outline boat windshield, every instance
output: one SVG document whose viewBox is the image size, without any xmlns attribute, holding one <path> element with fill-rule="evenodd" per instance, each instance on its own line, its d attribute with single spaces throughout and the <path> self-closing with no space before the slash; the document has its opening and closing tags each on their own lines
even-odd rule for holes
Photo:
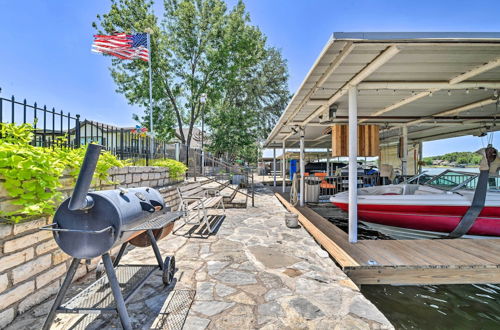
<svg viewBox="0 0 500 330">
<path fill-rule="evenodd" d="M 421 184 L 444 190 L 449 191 L 455 191 L 461 189 L 467 189 L 474 190 L 476 187 L 479 173 L 450 170 L 446 170 L 437 175 L 430 175 L 425 172 L 408 179 L 407 183 Z M 489 190 L 500 190 L 500 179 L 497 175 L 489 178 Z"/>
</svg>

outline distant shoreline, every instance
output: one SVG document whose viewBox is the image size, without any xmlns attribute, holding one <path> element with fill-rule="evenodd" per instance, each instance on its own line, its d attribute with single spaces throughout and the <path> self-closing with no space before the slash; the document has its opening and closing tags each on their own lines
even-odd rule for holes
<svg viewBox="0 0 500 330">
<path fill-rule="evenodd" d="M 461 167 L 446 165 L 425 165 L 421 167 L 430 168 L 461 168 Z M 464 168 L 479 168 L 479 165 L 464 165 Z"/>
</svg>

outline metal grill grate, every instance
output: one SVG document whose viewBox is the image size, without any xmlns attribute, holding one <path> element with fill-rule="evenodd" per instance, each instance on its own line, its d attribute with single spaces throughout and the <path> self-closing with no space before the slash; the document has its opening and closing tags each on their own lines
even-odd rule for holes
<svg viewBox="0 0 500 330">
<path fill-rule="evenodd" d="M 139 226 L 126 230 L 127 231 L 136 231 L 154 229 L 158 229 L 162 228 L 169 223 L 176 220 L 182 216 L 182 212 L 169 212 L 169 213 L 156 217 L 147 222 L 143 223 L 142 222 Z"/>
<path fill-rule="evenodd" d="M 151 329 L 157 329 L 180 330 L 182 329 L 195 295 L 196 290 L 174 290 L 172 297 L 167 304 L 163 307 L 152 326 Z"/>
<path fill-rule="evenodd" d="M 66 303 L 61 306 L 59 312 L 70 312 L 89 311 L 101 309 L 111 312 L 115 310 L 116 306 L 112 292 L 106 274 Z M 138 284 L 150 275 L 154 271 L 158 269 L 158 265 L 127 265 L 116 267 L 116 274 L 124 299 L 127 300 L 130 294 L 134 292 Z"/>
</svg>

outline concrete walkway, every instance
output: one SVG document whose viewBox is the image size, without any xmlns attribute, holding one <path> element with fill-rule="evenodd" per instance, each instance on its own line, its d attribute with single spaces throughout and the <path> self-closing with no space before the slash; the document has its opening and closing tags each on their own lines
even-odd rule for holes
<svg viewBox="0 0 500 330">
<path fill-rule="evenodd" d="M 174 254 L 177 260 L 176 284 L 168 287 L 163 286 L 159 273 L 151 277 L 128 306 L 134 328 L 161 328 L 164 320 L 173 328 L 185 318 L 181 311 L 183 305 L 187 314 L 184 329 L 361 329 L 392 329 L 390 323 L 373 304 L 361 295 L 355 286 L 303 228 L 289 229 L 284 224 L 285 209 L 268 189 L 262 188 L 256 194 L 255 207 L 250 206 L 246 209 L 230 209 L 217 234 L 204 239 L 179 236 L 189 228 L 182 228 L 177 235 L 171 235 L 160 242 L 160 248 L 164 256 Z M 47 301 L 15 320 L 10 329 L 40 328 L 51 302 Z M 123 264 L 155 264 L 155 258 L 150 248 L 132 248 L 123 259 Z M 87 326 L 92 329 L 120 327 L 116 315 L 106 315 L 95 320 Z M 59 314 L 53 328 L 68 329 L 79 316 Z M 73 287 L 73 293 L 84 287 L 84 282 Z M 82 282 L 93 280 L 91 274 Z"/>
</svg>

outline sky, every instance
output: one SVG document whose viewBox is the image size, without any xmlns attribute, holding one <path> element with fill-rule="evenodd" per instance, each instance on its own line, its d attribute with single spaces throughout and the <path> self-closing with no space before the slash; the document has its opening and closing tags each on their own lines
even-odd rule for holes
<svg viewBox="0 0 500 330">
<path fill-rule="evenodd" d="M 133 124 L 132 113 L 142 113 L 142 109 L 128 104 L 124 96 L 115 92 L 116 87 L 108 71 L 110 59 L 90 52 L 94 31 L 91 26 L 97 15 L 109 11 L 110 2 L 105 0 L 70 1 L 64 0 L 0 0 L 2 11 L 0 18 L 0 88 L 2 97 L 26 98 L 29 103 L 36 102 L 61 110 L 77 113 L 86 118 L 120 126 L 129 126 Z M 333 32 L 372 31 L 500 31 L 500 1 L 444 1 L 440 0 L 402 1 L 367 0 L 348 1 L 322 0 L 245 0 L 253 24 L 258 26 L 268 38 L 268 43 L 282 50 L 283 56 L 288 62 L 290 76 L 289 87 L 291 92 L 295 92 Z M 482 141 L 475 136 L 424 143 L 424 156 L 441 154 L 451 151 L 472 151 L 482 147 Z M 494 138 L 495 145 L 500 146 L 500 131 Z M 161 3 L 156 1 L 155 12 L 161 12 Z M 233 6 L 237 0 L 227 0 L 229 7 Z"/>
</svg>

